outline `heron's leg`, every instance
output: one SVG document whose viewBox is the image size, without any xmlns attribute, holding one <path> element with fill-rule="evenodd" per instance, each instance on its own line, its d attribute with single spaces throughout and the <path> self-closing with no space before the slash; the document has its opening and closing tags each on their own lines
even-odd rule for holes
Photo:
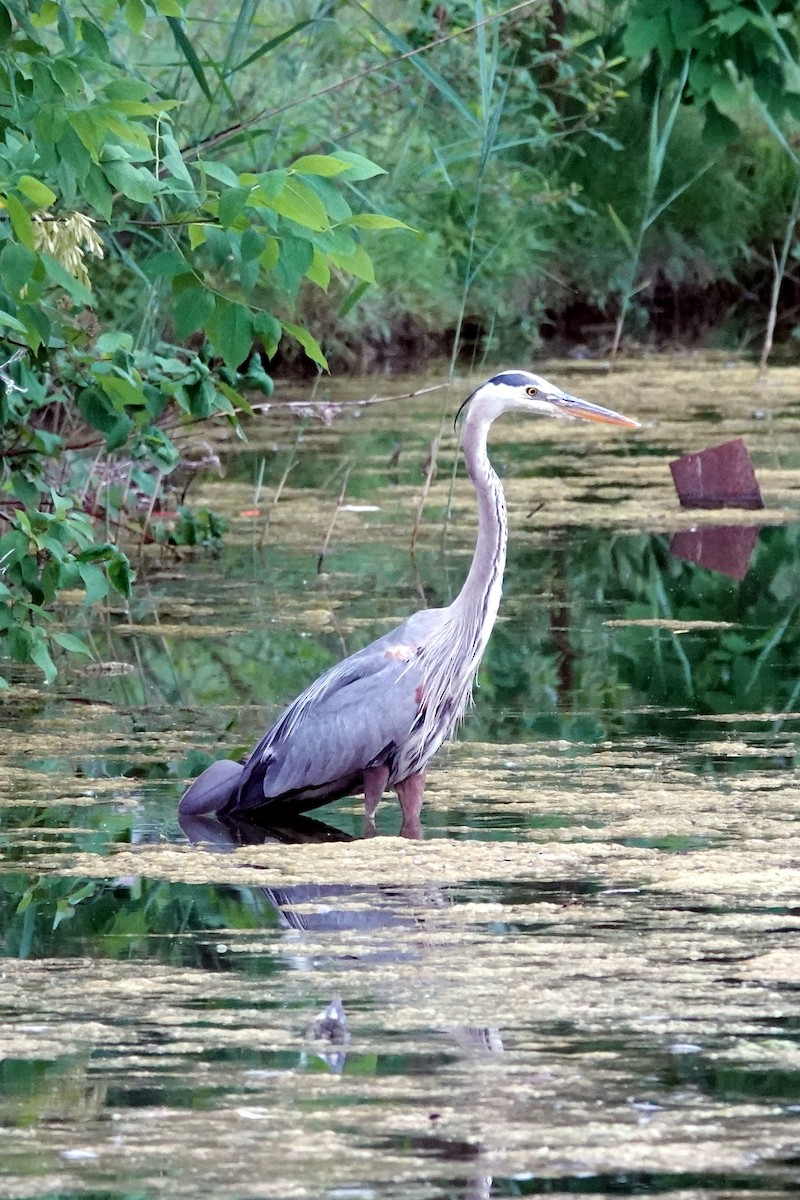
<svg viewBox="0 0 800 1200">
<path fill-rule="evenodd" d="M 384 765 L 364 768 L 363 781 L 366 818 L 372 820 L 378 805 L 383 795 L 389 775 L 389 768 Z"/>
<path fill-rule="evenodd" d="M 412 839 L 420 839 L 422 835 L 421 823 L 419 819 L 424 797 L 424 791 L 426 779 L 426 771 L 422 770 L 397 783 L 395 788 L 402 811 L 403 818 L 400 835 Z"/>
</svg>

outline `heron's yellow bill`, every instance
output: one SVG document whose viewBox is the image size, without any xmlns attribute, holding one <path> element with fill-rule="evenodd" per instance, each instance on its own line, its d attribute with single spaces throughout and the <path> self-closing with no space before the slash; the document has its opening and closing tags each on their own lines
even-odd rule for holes
<svg viewBox="0 0 800 1200">
<path fill-rule="evenodd" d="M 572 418 L 586 420 L 629 428 L 640 428 L 640 422 L 611 410 L 565 393 L 562 397 L 556 400 L 554 406 L 561 415 Z"/>
</svg>

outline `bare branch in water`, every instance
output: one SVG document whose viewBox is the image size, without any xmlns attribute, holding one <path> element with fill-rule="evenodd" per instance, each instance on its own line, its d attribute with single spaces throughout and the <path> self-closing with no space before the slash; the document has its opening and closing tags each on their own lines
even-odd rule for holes
<svg viewBox="0 0 800 1200">
<path fill-rule="evenodd" d="M 344 477 L 340 492 L 331 521 L 325 535 L 318 560 L 317 567 L 317 574 L 321 573 L 336 520 L 344 500 L 352 465 L 348 465 Z"/>
</svg>

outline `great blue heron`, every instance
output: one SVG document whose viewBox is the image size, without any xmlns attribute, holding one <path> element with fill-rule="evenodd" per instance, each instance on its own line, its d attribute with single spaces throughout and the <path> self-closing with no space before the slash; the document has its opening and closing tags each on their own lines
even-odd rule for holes
<svg viewBox="0 0 800 1200">
<path fill-rule="evenodd" d="M 461 721 L 498 611 L 506 556 L 507 522 L 503 488 L 487 457 L 487 434 L 494 420 L 508 411 L 582 419 L 635 428 L 637 421 L 567 394 L 538 375 L 520 370 L 498 374 L 474 391 L 459 409 L 467 409 L 462 432 L 464 459 L 478 499 L 478 533 L 472 565 L 460 593 L 448 607 L 418 611 L 399 626 L 325 672 L 281 714 L 243 765 L 224 759 L 211 764 L 191 785 L 180 802 L 180 813 L 240 814 L 265 809 L 306 811 L 347 795 L 364 792 L 366 816 L 370 821 L 387 786 L 396 790 L 403 816 L 402 834 L 417 836 L 428 762 Z"/>
</svg>

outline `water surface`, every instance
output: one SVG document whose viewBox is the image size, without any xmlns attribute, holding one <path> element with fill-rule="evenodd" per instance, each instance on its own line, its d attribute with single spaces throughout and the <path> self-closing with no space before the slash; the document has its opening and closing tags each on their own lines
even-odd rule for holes
<svg viewBox="0 0 800 1200">
<path fill-rule="evenodd" d="M 4 699 L 0 899 L 4 929 L 0 1194 L 9 1196 L 430 1198 L 573 1194 L 766 1197 L 795 1191 L 800 1181 L 800 842 L 797 755 L 800 690 L 800 546 L 798 542 L 800 371 L 777 370 L 760 386 L 751 367 L 691 359 L 626 364 L 612 374 L 581 364 L 550 364 L 547 373 L 572 391 L 642 419 L 640 433 L 510 417 L 494 427 L 492 457 L 507 489 L 512 535 L 503 607 L 462 737 L 438 757 L 430 773 L 422 843 L 396 838 L 400 818 L 391 799 L 378 812 L 380 837 L 365 839 L 358 799 L 320 809 L 294 829 L 178 825 L 175 806 L 185 784 L 212 756 L 247 751 L 274 714 L 318 673 L 423 604 L 449 603 L 467 571 L 474 529 L 473 495 L 462 471 L 454 478 L 452 416 L 468 386 L 370 406 L 374 380 L 327 384 L 325 424 L 312 408 L 271 408 L 250 425 L 247 444 L 213 429 L 227 473 L 198 480 L 188 497 L 226 516 L 231 528 L 219 553 L 147 551 L 132 607 L 111 609 L 89 627 L 78 597 L 63 622 L 91 638 L 103 670 L 67 666 L 53 689 L 24 674 Z M 735 436 L 746 437 L 768 507 L 762 512 L 684 512 L 676 505 L 668 459 Z M 693 528 L 753 527 L 750 567 L 739 581 L 670 554 L 673 534 Z M 438 471 L 421 506 L 427 457 L 439 436 Z M 381 382 L 380 396 L 408 392 L 434 379 Z M 305 405 L 310 395 L 297 388 L 283 396 Z"/>
</svg>

